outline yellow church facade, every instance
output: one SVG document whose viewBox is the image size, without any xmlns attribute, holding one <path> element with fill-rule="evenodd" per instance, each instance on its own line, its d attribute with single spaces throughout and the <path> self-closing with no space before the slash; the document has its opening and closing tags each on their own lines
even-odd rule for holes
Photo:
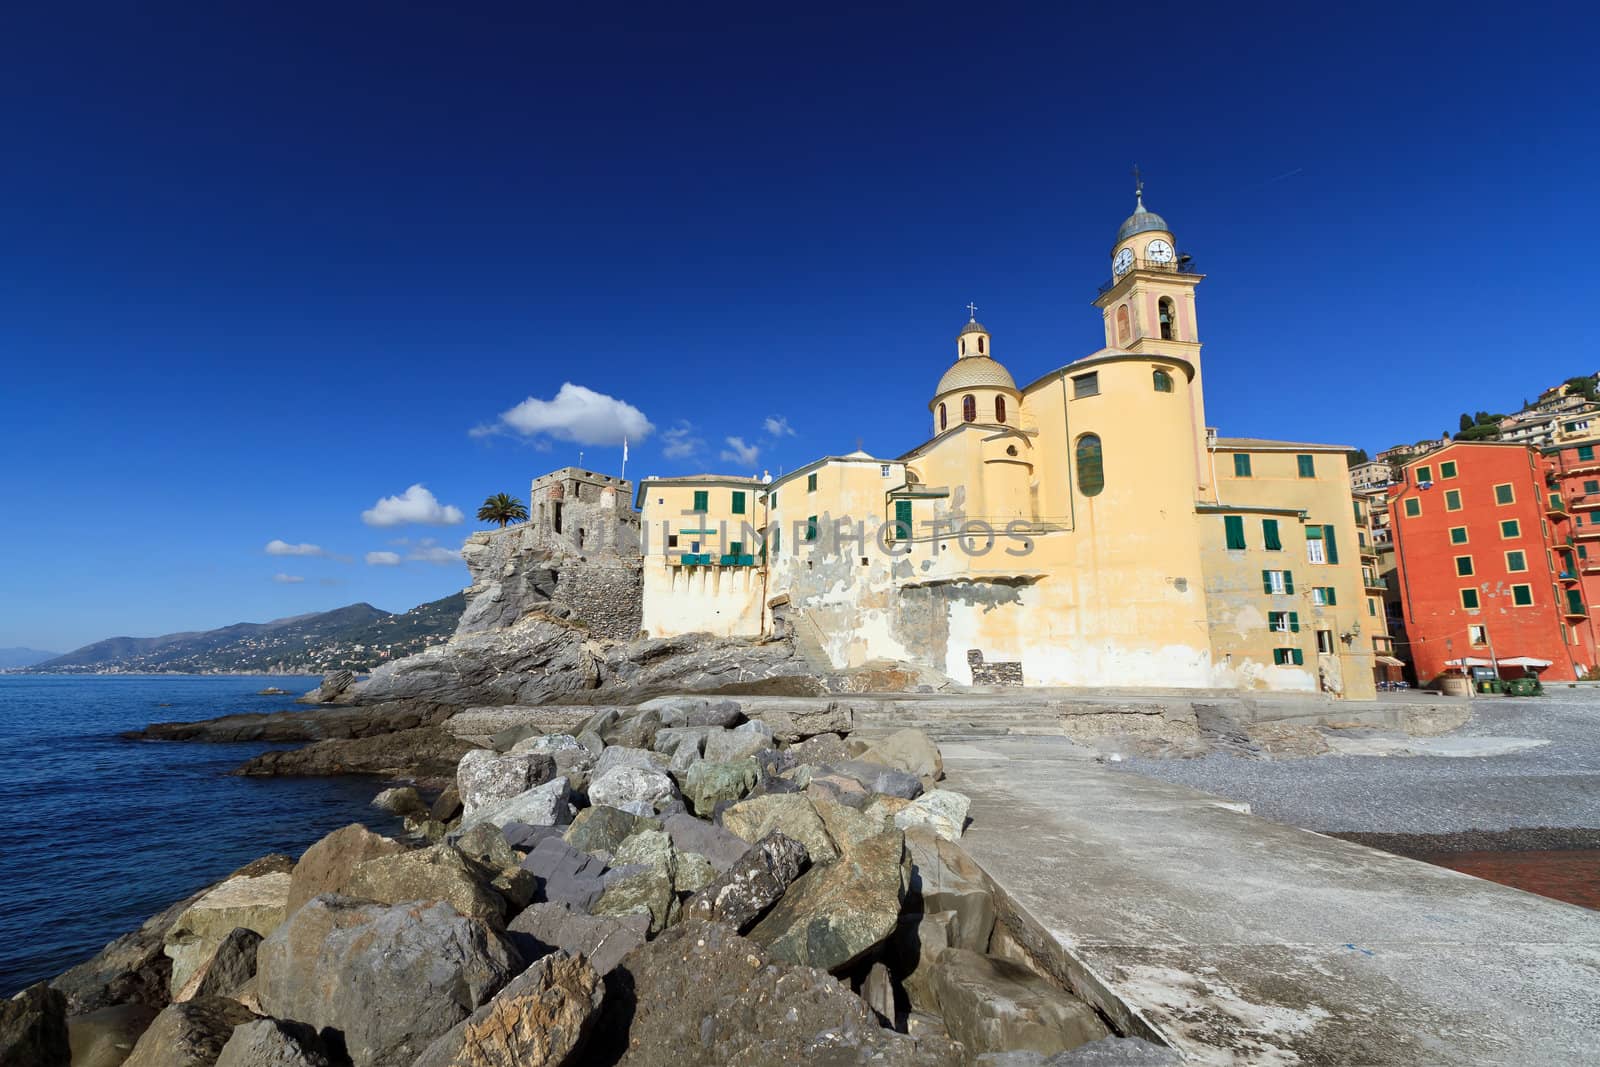
<svg viewBox="0 0 1600 1067">
<path fill-rule="evenodd" d="M 892 460 L 860 453 L 825 457 L 770 481 L 708 475 L 643 480 L 637 492 L 645 530 L 643 629 L 653 637 L 704 631 L 725 635 L 796 634 L 841 669 L 888 661 L 916 662 L 964 683 L 1003 679 L 1027 685 L 1317 691 L 1358 699 L 1374 696 L 1372 641 L 1362 633 L 1364 595 L 1345 447 L 1220 437 L 1206 426 L 1194 288 L 1201 282 L 1164 220 L 1144 208 L 1141 196 L 1111 249 L 1112 279 L 1095 301 L 1103 316 L 1106 347 L 1020 386 L 996 356 L 992 334 L 973 317 L 956 337 L 955 359 L 932 391 L 928 440 Z"/>
</svg>

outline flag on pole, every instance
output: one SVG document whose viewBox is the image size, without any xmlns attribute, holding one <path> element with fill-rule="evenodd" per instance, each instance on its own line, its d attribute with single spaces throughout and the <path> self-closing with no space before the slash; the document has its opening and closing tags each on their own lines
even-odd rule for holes
<svg viewBox="0 0 1600 1067">
<path fill-rule="evenodd" d="M 622 457 L 624 464 L 627 460 L 628 456 L 628 444 L 627 439 L 625 436 L 622 445 Z"/>
</svg>

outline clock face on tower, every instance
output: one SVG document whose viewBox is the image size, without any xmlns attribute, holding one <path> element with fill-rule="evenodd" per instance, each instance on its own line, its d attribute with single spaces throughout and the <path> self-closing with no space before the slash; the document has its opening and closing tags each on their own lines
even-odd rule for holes
<svg viewBox="0 0 1600 1067">
<path fill-rule="evenodd" d="M 1134 257 L 1131 249 L 1124 248 L 1117 255 L 1114 260 L 1114 274 L 1119 277 L 1126 273 L 1132 266 Z"/>
<path fill-rule="evenodd" d="M 1159 239 L 1150 242 L 1146 249 L 1146 257 L 1149 262 L 1157 264 L 1166 264 L 1172 262 L 1174 255 L 1173 247 L 1166 241 Z"/>
</svg>

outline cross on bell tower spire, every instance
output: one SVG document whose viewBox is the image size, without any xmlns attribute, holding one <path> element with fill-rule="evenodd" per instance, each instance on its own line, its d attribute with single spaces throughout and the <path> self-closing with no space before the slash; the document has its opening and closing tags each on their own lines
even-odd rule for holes
<svg viewBox="0 0 1600 1067">
<path fill-rule="evenodd" d="M 969 321 L 976 322 L 975 312 L 976 314 L 976 304 L 970 301 L 966 307 L 969 312 Z"/>
</svg>

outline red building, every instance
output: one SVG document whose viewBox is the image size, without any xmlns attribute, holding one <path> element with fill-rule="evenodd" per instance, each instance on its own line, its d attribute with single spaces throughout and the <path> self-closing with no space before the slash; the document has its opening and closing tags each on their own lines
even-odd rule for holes
<svg viewBox="0 0 1600 1067">
<path fill-rule="evenodd" d="M 1576 539 L 1563 480 L 1569 477 L 1582 489 L 1586 472 L 1575 462 L 1569 475 L 1558 471 L 1562 458 L 1545 456 L 1522 444 L 1480 442 L 1453 444 L 1407 463 L 1390 499 L 1399 600 L 1419 683 L 1476 663 L 1499 665 L 1503 678 L 1531 671 L 1548 680 L 1576 680 L 1596 663 L 1596 636 L 1579 567 L 1594 555 L 1593 585 L 1600 592 L 1600 484 L 1594 486 L 1594 517 L 1582 528 L 1584 541 Z M 1588 477 L 1600 482 L 1600 463 L 1590 463 Z"/>
</svg>

